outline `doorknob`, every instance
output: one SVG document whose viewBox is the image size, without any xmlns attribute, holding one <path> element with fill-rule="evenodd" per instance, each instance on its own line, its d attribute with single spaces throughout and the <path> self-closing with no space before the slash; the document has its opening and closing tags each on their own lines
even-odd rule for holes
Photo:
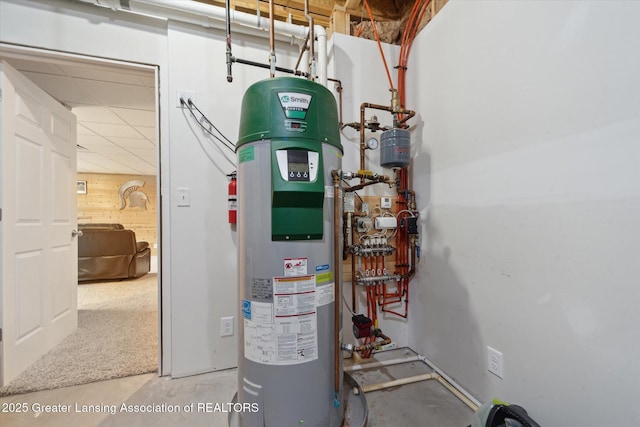
<svg viewBox="0 0 640 427">
<path fill-rule="evenodd" d="M 80 231 L 76 230 L 72 230 L 71 234 L 72 236 L 72 238 L 77 237 L 83 236 L 83 232 L 81 229 Z"/>
</svg>

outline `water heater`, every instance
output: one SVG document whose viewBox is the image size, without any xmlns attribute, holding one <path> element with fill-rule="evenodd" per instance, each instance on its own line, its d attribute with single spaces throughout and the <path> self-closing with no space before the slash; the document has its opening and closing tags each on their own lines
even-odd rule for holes
<svg viewBox="0 0 640 427">
<path fill-rule="evenodd" d="M 338 369 L 342 380 L 342 359 L 335 365 L 334 320 L 334 282 L 341 277 L 341 266 L 334 264 L 334 197 L 340 197 L 334 190 L 331 170 L 340 170 L 343 150 L 340 142 L 338 117 L 335 99 L 330 91 L 317 83 L 297 78 L 275 78 L 252 84 L 243 97 L 237 148 L 238 162 L 238 234 L 239 294 L 241 318 L 239 345 L 237 402 L 248 408 L 259 408 L 238 413 L 240 427 L 272 427 L 297 426 L 338 427 L 343 424 L 344 406 L 341 386 L 336 390 L 333 373 Z"/>
</svg>

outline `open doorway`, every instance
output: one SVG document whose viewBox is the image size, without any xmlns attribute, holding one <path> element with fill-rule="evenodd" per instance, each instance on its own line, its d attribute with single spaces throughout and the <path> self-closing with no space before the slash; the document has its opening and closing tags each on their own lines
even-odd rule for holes
<svg viewBox="0 0 640 427">
<path fill-rule="evenodd" d="M 78 330 L 1 390 L 0 394 L 11 394 L 66 386 L 157 371 L 159 363 L 159 318 L 160 284 L 158 260 L 160 241 L 159 223 L 160 213 L 159 187 L 158 76 L 156 67 L 27 49 L 2 46 L 0 57 L 76 115 L 78 155 L 77 194 L 78 224 L 118 226 L 135 234 L 135 248 L 147 247 L 148 261 L 126 279 L 97 275 L 83 278 L 78 285 Z"/>
</svg>

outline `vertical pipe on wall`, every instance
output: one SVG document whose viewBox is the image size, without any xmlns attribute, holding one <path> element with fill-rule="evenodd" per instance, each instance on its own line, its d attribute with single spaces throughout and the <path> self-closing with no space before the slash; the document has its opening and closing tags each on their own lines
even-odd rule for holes
<svg viewBox="0 0 640 427">
<path fill-rule="evenodd" d="M 227 82 L 233 82 L 232 69 L 232 59 L 231 40 L 230 17 L 230 0 L 226 0 L 225 6 L 226 16 L 226 54 L 227 76 Z"/>
<path fill-rule="evenodd" d="M 269 31 L 270 53 L 269 59 L 270 67 L 270 78 L 276 77 L 275 76 L 276 59 L 275 52 L 275 36 L 274 9 L 274 5 L 273 0 L 269 0 Z"/>
<path fill-rule="evenodd" d="M 314 22 L 313 18 L 309 13 L 309 0 L 305 0 L 304 5 L 304 11 L 305 17 L 309 23 L 309 35 L 308 39 L 310 43 L 310 50 L 309 67 L 310 79 L 315 80 L 316 73 L 315 54 L 315 43 L 314 26 Z"/>
<path fill-rule="evenodd" d="M 314 30 L 318 43 L 318 62 L 317 67 L 318 83 L 326 87 L 328 78 L 327 75 L 327 64 L 328 60 L 327 53 L 327 34 L 325 28 L 318 25 L 314 25 Z"/>
<path fill-rule="evenodd" d="M 334 241 L 334 334 L 334 390 L 337 396 L 340 392 L 341 387 L 340 368 L 341 347 L 340 338 L 340 313 L 341 291 L 341 283 L 340 266 L 341 261 L 339 248 L 340 236 L 340 190 L 341 171 L 333 170 L 331 173 L 334 183 L 334 202 L 333 209 L 334 231 L 333 235 Z"/>
<path fill-rule="evenodd" d="M 215 27 L 212 21 L 223 21 L 227 18 L 224 8 L 197 2 L 193 2 L 169 0 L 129 0 L 129 8 L 118 8 L 121 10 L 142 13 L 180 21 L 202 26 L 206 28 Z M 263 36 L 263 31 L 269 24 L 269 20 L 250 14 L 231 10 L 230 15 L 231 22 L 240 26 L 236 31 L 247 34 Z M 327 83 L 327 36 L 325 28 L 314 24 L 314 33 L 318 42 L 317 69 L 318 82 L 326 87 Z M 309 32 L 309 27 L 279 21 L 275 21 L 274 26 L 274 32 L 282 36 L 304 40 Z M 100 0 L 77 0 L 77 1 L 101 6 Z"/>
</svg>

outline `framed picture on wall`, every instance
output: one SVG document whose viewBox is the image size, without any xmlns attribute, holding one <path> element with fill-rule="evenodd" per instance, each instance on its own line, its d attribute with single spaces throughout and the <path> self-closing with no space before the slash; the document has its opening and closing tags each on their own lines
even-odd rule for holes
<svg viewBox="0 0 640 427">
<path fill-rule="evenodd" d="M 77 194 L 87 194 L 87 181 L 85 180 L 80 180 L 82 181 L 77 181 Z"/>
</svg>

